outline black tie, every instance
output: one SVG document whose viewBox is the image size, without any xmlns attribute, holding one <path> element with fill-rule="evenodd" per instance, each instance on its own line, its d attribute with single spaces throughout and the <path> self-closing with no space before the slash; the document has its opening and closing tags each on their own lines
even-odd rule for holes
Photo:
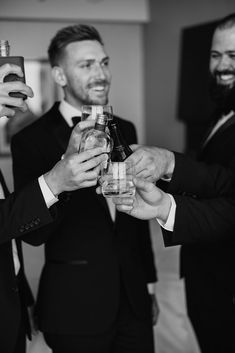
<svg viewBox="0 0 235 353">
<path fill-rule="evenodd" d="M 81 117 L 79 116 L 76 116 L 72 117 L 73 126 L 77 125 L 77 123 L 81 121 Z"/>
</svg>

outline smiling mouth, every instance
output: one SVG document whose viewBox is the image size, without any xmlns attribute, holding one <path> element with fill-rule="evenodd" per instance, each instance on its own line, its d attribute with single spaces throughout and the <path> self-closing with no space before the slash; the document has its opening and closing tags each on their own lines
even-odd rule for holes
<svg viewBox="0 0 235 353">
<path fill-rule="evenodd" d="M 235 79 L 235 75 L 230 73 L 228 74 L 224 74 L 220 73 L 222 74 L 217 74 L 217 81 L 222 84 L 227 85 L 232 83 L 232 81 L 233 83 Z"/>
<path fill-rule="evenodd" d="M 102 85 L 96 85 L 98 86 L 94 86 L 90 87 L 90 90 L 96 93 L 101 94 L 106 93 L 107 91 L 107 86 L 105 85 L 106 86 Z"/>
</svg>

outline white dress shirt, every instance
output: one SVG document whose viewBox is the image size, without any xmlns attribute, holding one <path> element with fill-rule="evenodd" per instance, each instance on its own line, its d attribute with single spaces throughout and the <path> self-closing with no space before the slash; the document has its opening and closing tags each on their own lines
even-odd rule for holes
<svg viewBox="0 0 235 353">
<path fill-rule="evenodd" d="M 166 222 L 165 223 L 158 219 L 157 220 L 160 225 L 165 229 L 169 231 L 173 231 L 174 229 L 175 218 L 176 208 L 176 203 L 172 195 L 169 194 L 169 195 L 171 199 L 171 208 Z M 229 114 L 225 115 L 222 116 L 218 121 L 214 127 L 204 143 L 204 147 L 219 128 L 223 125 L 234 115 L 234 111 L 231 111 Z"/>
</svg>

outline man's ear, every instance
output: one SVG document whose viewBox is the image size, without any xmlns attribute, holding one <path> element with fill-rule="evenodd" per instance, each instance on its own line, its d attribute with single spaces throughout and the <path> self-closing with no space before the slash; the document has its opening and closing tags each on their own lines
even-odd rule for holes
<svg viewBox="0 0 235 353">
<path fill-rule="evenodd" d="M 64 69 L 58 66 L 54 66 L 52 69 L 52 76 L 55 82 L 62 87 L 63 87 L 67 84 L 67 80 L 63 70 Z"/>
</svg>

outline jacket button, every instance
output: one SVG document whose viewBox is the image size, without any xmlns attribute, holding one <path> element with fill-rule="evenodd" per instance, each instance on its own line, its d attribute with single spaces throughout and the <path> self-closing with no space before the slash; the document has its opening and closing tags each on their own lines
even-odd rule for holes
<svg viewBox="0 0 235 353">
<path fill-rule="evenodd" d="M 38 225 L 40 222 L 40 218 L 36 218 L 34 222 L 35 225 Z"/>
<path fill-rule="evenodd" d="M 16 287 L 13 287 L 13 291 L 16 293 L 20 292 L 19 291 L 19 289 L 16 285 Z"/>
</svg>

